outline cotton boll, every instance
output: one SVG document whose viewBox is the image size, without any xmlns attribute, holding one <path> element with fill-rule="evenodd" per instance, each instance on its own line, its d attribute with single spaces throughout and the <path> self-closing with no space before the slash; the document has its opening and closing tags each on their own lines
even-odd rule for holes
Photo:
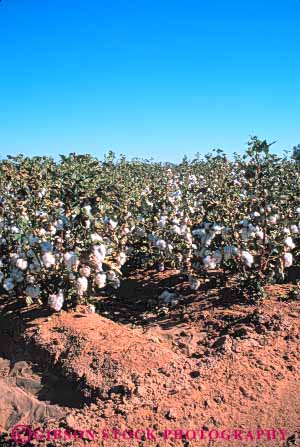
<svg viewBox="0 0 300 447">
<path fill-rule="evenodd" d="M 117 263 L 121 266 L 123 266 L 126 262 L 126 254 L 122 252 L 121 252 L 117 258 Z"/>
<path fill-rule="evenodd" d="M 62 308 L 64 301 L 64 296 L 61 290 L 58 294 L 53 294 L 49 295 L 48 300 L 48 304 L 53 311 L 59 312 Z"/>
<path fill-rule="evenodd" d="M 181 228 L 177 225 L 173 225 L 172 230 L 171 230 L 173 234 L 181 235 Z"/>
<path fill-rule="evenodd" d="M 6 291 L 10 291 L 14 289 L 15 285 L 13 279 L 11 278 L 6 278 L 3 283 L 3 287 Z"/>
<path fill-rule="evenodd" d="M 47 252 L 43 254 L 42 259 L 43 262 L 46 268 L 50 268 L 51 266 L 55 265 L 55 257 L 52 252 Z"/>
<path fill-rule="evenodd" d="M 50 235 L 53 236 L 56 234 L 57 230 L 57 228 L 53 225 L 51 225 L 49 229 Z"/>
<path fill-rule="evenodd" d="M 70 272 L 73 270 L 75 270 L 76 272 L 79 262 L 78 258 L 75 252 L 71 251 L 64 254 L 64 262 L 66 269 Z"/>
<path fill-rule="evenodd" d="M 102 245 L 94 245 L 92 248 L 93 255 L 96 257 L 99 262 L 103 262 L 107 253 L 107 251 L 105 245 L 101 244 Z"/>
<path fill-rule="evenodd" d="M 293 255 L 290 253 L 285 253 L 283 257 L 284 266 L 287 268 L 291 266 L 292 266 L 293 262 Z"/>
<path fill-rule="evenodd" d="M 241 253 L 241 257 L 242 261 L 247 267 L 251 267 L 254 261 L 254 259 L 252 255 L 247 251 L 242 251 Z"/>
<path fill-rule="evenodd" d="M 117 227 L 118 223 L 112 219 L 109 219 L 108 222 L 109 227 L 113 230 Z"/>
<path fill-rule="evenodd" d="M 295 247 L 295 245 L 291 237 L 289 235 L 284 241 L 285 246 L 291 249 L 294 249 Z"/>
<path fill-rule="evenodd" d="M 28 264 L 27 260 L 23 259 L 24 258 L 20 258 L 18 259 L 17 259 L 16 263 L 16 267 L 23 271 L 27 269 L 28 265 Z"/>
<path fill-rule="evenodd" d="M 107 278 L 105 273 L 97 273 L 95 277 L 95 282 L 98 288 L 104 288 L 106 285 Z"/>
<path fill-rule="evenodd" d="M 166 249 L 167 245 L 166 241 L 162 239 L 158 239 L 156 242 L 156 246 L 159 250 L 163 250 L 162 251 Z"/>
<path fill-rule="evenodd" d="M 216 260 L 213 256 L 209 255 L 208 255 L 204 257 L 203 260 L 204 267 L 208 269 L 215 269 L 216 267 Z"/>
<path fill-rule="evenodd" d="M 111 270 L 106 273 L 107 277 L 107 280 L 112 281 L 114 281 L 117 277 L 116 273 L 112 270 Z"/>
<path fill-rule="evenodd" d="M 291 227 L 291 232 L 294 234 L 298 233 L 299 231 L 298 227 L 296 226 L 298 225 L 291 225 L 290 229 Z"/>
<path fill-rule="evenodd" d="M 283 229 L 283 233 L 286 234 L 288 234 L 289 236 L 290 232 L 290 229 L 286 227 Z"/>
<path fill-rule="evenodd" d="M 276 224 L 277 222 L 278 217 L 277 215 L 273 215 L 268 218 L 268 222 L 271 224 Z"/>
<path fill-rule="evenodd" d="M 92 304 L 88 304 L 87 309 L 87 313 L 94 314 L 96 310 L 95 306 Z"/>
<path fill-rule="evenodd" d="M 83 276 L 84 277 L 79 277 L 77 280 L 77 291 L 80 296 L 81 296 L 87 291 L 88 287 L 88 282 L 87 278 Z"/>
<path fill-rule="evenodd" d="M 158 222 L 158 227 L 162 228 L 166 228 L 164 227 L 166 226 L 168 217 L 166 216 L 162 216 Z"/>
<path fill-rule="evenodd" d="M 300 207 L 296 207 L 295 209 L 295 213 L 300 214 Z"/>
<path fill-rule="evenodd" d="M 190 232 L 186 232 L 184 236 L 184 238 L 187 243 L 187 244 L 191 245 L 193 240 L 192 238 L 192 234 Z"/>
<path fill-rule="evenodd" d="M 85 220 L 84 225 L 85 223 L 85 227 L 86 229 L 90 229 L 91 224 L 90 220 Z"/>
<path fill-rule="evenodd" d="M 90 267 L 85 265 L 86 266 L 82 266 L 79 270 L 80 275 L 87 278 L 88 277 L 90 276 L 91 272 L 91 271 Z"/>
</svg>

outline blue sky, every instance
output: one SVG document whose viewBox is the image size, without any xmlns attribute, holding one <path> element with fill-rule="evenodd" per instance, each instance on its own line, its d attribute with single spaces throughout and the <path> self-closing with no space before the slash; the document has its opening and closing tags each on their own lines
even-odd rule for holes
<svg viewBox="0 0 300 447">
<path fill-rule="evenodd" d="M 54 155 L 73 152 L 94 154 L 101 158 L 110 149 L 130 157 L 154 158 L 158 160 L 178 161 L 186 154 L 190 156 L 197 152 L 205 153 L 214 147 L 221 147 L 228 153 L 241 152 L 251 133 L 272 140 L 280 140 L 274 148 L 278 153 L 300 142 L 300 0 L 76 0 L 2 0 L 0 6 L 0 155 L 23 153 L 29 155 Z"/>
</svg>

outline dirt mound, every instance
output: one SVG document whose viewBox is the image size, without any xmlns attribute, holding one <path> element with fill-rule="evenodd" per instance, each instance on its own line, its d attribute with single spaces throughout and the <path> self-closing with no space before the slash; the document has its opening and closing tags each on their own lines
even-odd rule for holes
<svg viewBox="0 0 300 447">
<path fill-rule="evenodd" d="M 258 306 L 241 302 L 213 290 L 195 294 L 183 291 L 184 301 L 162 313 L 158 303 L 155 308 L 147 309 L 142 302 L 151 295 L 154 286 L 160 293 L 161 289 L 155 276 L 145 294 L 139 294 L 141 302 L 134 317 L 135 326 L 117 323 L 97 315 L 89 315 L 82 312 L 69 312 L 27 320 L 27 328 L 17 343 L 25 343 L 25 353 L 42 368 L 45 383 L 52 376 L 65 380 L 82 399 L 80 405 L 71 407 L 66 400 L 58 403 L 65 416 L 58 415 L 50 420 L 32 422 L 32 426 L 48 429 L 93 431 L 89 443 L 90 447 L 115 445 L 160 446 L 230 445 L 243 446 L 294 446 L 299 444 L 300 418 L 300 302 L 288 298 L 290 286 L 267 288 L 269 296 Z M 10 381 L 20 375 L 18 367 L 12 374 L 12 365 L 18 365 L 15 358 L 11 366 L 5 360 L 0 366 L 5 386 L 13 386 Z M 122 321 L 126 323 L 126 306 L 129 314 L 136 291 L 132 280 L 132 295 L 127 293 L 128 301 L 122 297 Z M 115 315 L 121 303 L 107 299 L 101 303 L 108 315 Z M 43 405 L 55 404 L 62 388 L 45 393 Z M 162 277 L 163 286 L 176 291 L 176 277 L 168 279 L 165 273 Z M 82 446 L 86 441 L 73 438 L 73 446 Z M 12 360 L 13 347 L 4 354 Z M 14 398 L 17 404 L 21 398 L 17 393 Z M 65 441 L 57 437 L 54 445 Z M 35 397 L 40 401 L 41 392 Z M 144 324 L 138 324 L 139 317 Z"/>
</svg>

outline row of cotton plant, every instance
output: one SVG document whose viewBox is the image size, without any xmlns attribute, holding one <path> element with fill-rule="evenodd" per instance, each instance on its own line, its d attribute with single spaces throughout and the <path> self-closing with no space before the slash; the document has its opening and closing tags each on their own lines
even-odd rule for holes
<svg viewBox="0 0 300 447">
<path fill-rule="evenodd" d="M 103 291 L 110 293 L 119 288 L 124 272 L 134 268 L 157 268 L 160 272 L 173 267 L 186 274 L 191 290 L 199 289 L 208 271 L 218 269 L 243 277 L 251 276 L 261 283 L 284 280 L 287 269 L 299 262 L 300 200 L 300 176 L 298 164 L 272 155 L 266 142 L 253 138 L 246 153 L 229 161 L 221 151 L 190 162 L 186 160 L 178 165 L 135 160 L 129 162 L 123 157 L 117 160 L 111 152 L 102 163 L 93 157 L 72 155 L 62 158 L 59 163 L 47 157 L 9 157 L 0 163 L 0 222 L 1 238 L 0 281 L 3 291 L 9 295 L 25 297 L 28 302 L 47 302 L 53 310 L 58 311 L 65 305 L 81 302 Z"/>
</svg>

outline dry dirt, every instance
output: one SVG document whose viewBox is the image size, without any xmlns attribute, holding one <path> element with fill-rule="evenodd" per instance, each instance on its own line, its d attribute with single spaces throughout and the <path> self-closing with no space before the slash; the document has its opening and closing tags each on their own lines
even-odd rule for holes
<svg viewBox="0 0 300 447">
<path fill-rule="evenodd" d="M 0 445 L 11 446 L 17 445 L 10 440 L 12 428 L 17 424 L 30 425 L 32 430 L 61 430 L 47 440 L 35 440 L 23 445 L 122 446 L 247 446 L 291 446 L 300 445 L 297 433 L 300 429 L 300 300 L 288 298 L 292 285 L 267 287 L 267 296 L 260 305 L 242 302 L 226 289 L 220 294 L 211 284 L 206 290 L 190 293 L 186 285 L 182 287 L 182 278 L 174 272 L 160 273 L 150 272 L 147 277 L 143 274 L 128 278 L 116 296 L 96 298 L 95 302 L 101 315 L 88 313 L 86 307 L 51 315 L 48 310 L 3 308 L 1 320 L 0 369 L 0 429 L 3 433 Z M 175 307 L 163 306 L 156 297 L 167 288 L 173 291 L 180 291 L 182 297 Z M 79 434 L 76 430 L 82 430 L 84 439 L 58 440 L 65 431 Z M 139 429 L 136 439 L 130 439 L 131 432 Z"/>
</svg>

